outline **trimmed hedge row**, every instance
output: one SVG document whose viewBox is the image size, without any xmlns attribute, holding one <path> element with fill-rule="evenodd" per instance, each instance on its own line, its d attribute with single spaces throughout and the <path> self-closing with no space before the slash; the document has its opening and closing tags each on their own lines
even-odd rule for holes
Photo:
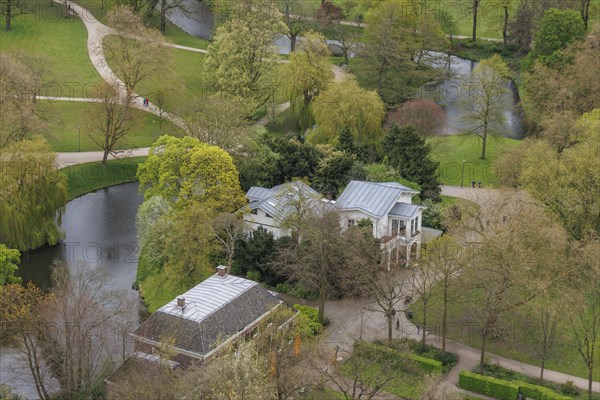
<svg viewBox="0 0 600 400">
<path fill-rule="evenodd" d="M 516 400 L 519 393 L 525 398 L 530 398 L 536 400 L 572 400 L 572 398 L 555 392 L 548 388 L 519 381 L 508 381 L 467 371 L 462 371 L 459 376 L 459 387 L 473 392 L 490 396 L 502 400 Z"/>
<path fill-rule="evenodd" d="M 572 400 L 572 397 L 571 397 L 557 393 L 551 389 L 541 386 L 519 381 L 520 393 L 523 394 L 524 398 L 531 398 L 537 400 Z"/>
<path fill-rule="evenodd" d="M 494 397 L 500 400 L 513 400 L 517 399 L 519 392 L 519 385 L 515 383 L 477 374 L 467 371 L 462 371 L 459 376 L 459 387 L 466 390 Z"/>
<path fill-rule="evenodd" d="M 408 353 L 404 353 L 386 346 L 379 345 L 363 341 L 356 341 L 354 344 L 354 351 L 374 359 L 381 357 L 392 359 L 399 362 L 408 358 L 416 363 L 424 371 L 430 373 L 442 373 L 442 363 L 438 361 L 413 354 Z M 399 363 L 398 367 L 403 367 Z"/>
</svg>

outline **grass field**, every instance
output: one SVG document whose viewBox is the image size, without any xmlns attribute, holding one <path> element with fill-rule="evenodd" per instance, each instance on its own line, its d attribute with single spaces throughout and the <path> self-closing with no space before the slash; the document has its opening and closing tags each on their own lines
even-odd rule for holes
<svg viewBox="0 0 600 400">
<path fill-rule="evenodd" d="M 43 58 L 48 70 L 43 77 L 44 87 L 41 93 L 55 96 L 70 96 L 69 88 L 72 88 L 75 97 L 86 97 L 84 93 L 86 85 L 93 85 L 101 82 L 101 78 L 93 66 L 88 56 L 87 49 L 87 31 L 79 18 L 65 18 L 65 8 L 55 1 L 52 6 L 45 3 L 43 7 L 31 14 L 25 14 L 13 18 L 10 32 L 0 28 L 0 48 L 3 53 L 13 53 L 18 50 Z"/>
<path fill-rule="evenodd" d="M 494 160 L 503 151 L 519 145 L 521 141 L 507 138 L 495 137 L 488 139 L 487 155 L 486 160 L 480 160 L 481 144 L 479 137 L 467 135 L 453 135 L 449 136 L 439 136 L 429 139 L 432 146 L 432 158 L 440 163 L 438 171 L 438 178 L 441 184 L 460 186 L 463 160 L 465 160 L 463 182 L 465 186 L 471 186 L 471 181 L 482 182 L 484 187 L 495 187 L 498 182 L 498 177 L 501 172 L 494 167 Z"/>
<path fill-rule="evenodd" d="M 100 162 L 88 163 L 71 166 L 61 169 L 61 172 L 67 176 L 68 182 L 68 192 L 69 200 L 99 189 L 110 186 L 137 180 L 136 175 L 138 165 L 146 159 L 146 157 L 136 157 L 124 159 L 108 161 L 105 167 Z"/>
<path fill-rule="evenodd" d="M 92 128 L 91 116 L 96 105 L 92 103 L 53 101 L 55 102 L 40 101 L 38 108 L 43 119 L 45 119 L 48 127 L 48 140 L 53 150 L 60 152 L 93 151 L 101 150 L 88 136 Z M 134 121 L 133 126 L 127 137 L 117 144 L 118 149 L 143 147 L 149 147 L 161 134 L 182 135 L 182 131 L 171 122 L 163 120 L 161 130 L 158 117 L 149 113 L 133 109 Z"/>
<path fill-rule="evenodd" d="M 533 365 L 540 365 L 531 346 L 530 335 L 534 333 L 525 328 L 526 322 L 531 319 L 532 313 L 525 308 L 520 308 L 506 316 L 503 325 L 508 326 L 502 333 L 501 338 L 494 340 L 489 340 L 487 344 L 487 352 Z M 469 304 L 478 302 L 478 295 L 473 291 L 466 292 L 461 289 L 462 298 L 449 304 L 448 316 L 449 338 L 465 343 L 479 350 L 481 344 L 480 331 L 469 318 L 466 310 Z M 546 361 L 546 368 L 587 379 L 587 369 L 575 346 L 576 341 L 567 318 L 560 320 L 557 330 L 557 340 L 559 351 L 555 359 Z M 439 335 L 441 330 L 442 302 L 438 300 L 432 302 L 428 312 L 428 330 Z M 422 302 L 418 300 L 410 307 L 414 314 L 413 323 L 422 324 Z M 440 299 L 443 294 L 437 293 L 434 298 Z M 434 291 L 441 291 L 439 285 Z"/>
</svg>

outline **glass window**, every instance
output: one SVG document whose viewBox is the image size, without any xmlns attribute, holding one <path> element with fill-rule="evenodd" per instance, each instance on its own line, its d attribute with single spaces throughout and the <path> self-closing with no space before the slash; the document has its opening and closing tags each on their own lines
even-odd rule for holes
<svg viewBox="0 0 600 400">
<path fill-rule="evenodd" d="M 355 226 L 355 220 L 351 219 L 348 219 L 348 224 L 349 228 L 351 226 Z"/>
<path fill-rule="evenodd" d="M 400 221 L 396 219 L 392 219 L 392 233 L 391 231 L 392 236 L 398 236 L 400 232 L 399 227 L 400 225 Z"/>
</svg>

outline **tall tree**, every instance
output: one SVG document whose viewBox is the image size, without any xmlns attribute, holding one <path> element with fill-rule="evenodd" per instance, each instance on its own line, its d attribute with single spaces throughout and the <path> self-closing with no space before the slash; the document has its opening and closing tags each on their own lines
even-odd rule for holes
<svg viewBox="0 0 600 400">
<path fill-rule="evenodd" d="M 128 95 L 123 98 L 117 85 L 104 82 L 99 88 L 97 93 L 100 100 L 96 105 L 90 119 L 90 130 L 89 137 L 96 145 L 102 149 L 103 155 L 102 163 L 105 165 L 109 155 L 116 155 L 115 150 L 122 146 L 134 123 L 131 106 L 132 98 Z"/>
<path fill-rule="evenodd" d="M 600 255 L 600 242 L 597 238 L 584 243 L 575 254 L 575 261 L 578 266 L 577 271 L 572 278 L 575 283 L 573 293 L 571 294 L 573 302 L 569 306 L 572 311 L 569 316 L 569 323 L 576 340 L 575 344 L 578 352 L 586 366 L 588 371 L 588 399 L 593 400 L 593 389 L 594 371 L 596 367 L 598 344 L 600 336 L 600 266 L 598 262 Z"/>
<path fill-rule="evenodd" d="M 138 167 L 138 177 L 140 181 L 140 190 L 143 190 L 146 199 L 156 195 L 160 195 L 172 202 L 179 208 L 183 208 L 193 202 L 198 202 L 208 209 L 218 212 L 233 212 L 240 208 L 245 202 L 244 195 L 241 190 L 237 171 L 230 155 L 220 148 L 203 143 L 192 137 L 177 138 L 169 136 L 161 136 L 150 149 L 148 159 Z"/>
<path fill-rule="evenodd" d="M 0 14 L 4 17 L 5 23 L 5 30 L 10 31 L 12 27 L 11 23 L 14 17 L 21 15 L 26 13 L 26 6 L 23 2 L 15 0 L 0 0 Z"/>
<path fill-rule="evenodd" d="M 469 133 L 480 138 L 482 145 L 480 159 L 486 159 L 487 144 L 489 136 L 494 135 L 501 134 L 506 125 L 502 111 L 503 94 L 507 91 L 506 86 L 509 72 L 508 67 L 499 55 L 495 55 L 487 59 L 481 61 L 474 71 L 467 82 L 469 95 L 462 99 L 462 105 L 466 110 L 466 114 L 463 118 L 465 122 L 469 125 Z"/>
<path fill-rule="evenodd" d="M 436 175 L 438 164 L 431 159 L 430 153 L 430 149 L 424 138 L 418 135 L 415 129 L 411 126 L 400 128 L 394 124 L 388 132 L 383 141 L 382 146 L 391 166 L 395 168 L 404 179 L 415 182 L 421 186 L 421 198 L 425 199 L 429 198 L 435 201 L 439 201 L 440 187 Z"/>
<path fill-rule="evenodd" d="M 276 84 L 273 80 L 272 71 L 278 56 L 278 51 L 272 42 L 286 29 L 279 12 L 268 0 L 246 2 L 242 1 L 231 3 L 235 8 L 232 16 L 216 29 L 213 42 L 209 47 L 209 52 L 204 62 L 206 80 L 216 91 L 225 93 L 232 96 L 238 96 L 254 102 L 253 107 L 261 107 L 272 98 Z"/>
<path fill-rule="evenodd" d="M 528 69 L 532 67 L 535 61 L 537 61 L 546 66 L 559 66 L 563 64 L 568 60 L 563 51 L 572 42 L 583 40 L 586 36 L 586 29 L 580 15 L 574 10 L 560 10 L 552 8 L 545 12 L 535 36 L 533 44 L 533 49 L 524 61 L 524 66 Z"/>
<path fill-rule="evenodd" d="M 233 263 L 233 259 L 236 251 L 236 246 L 243 233 L 243 222 L 240 218 L 240 216 L 232 213 L 223 213 L 216 216 L 213 220 L 213 225 L 212 229 L 216 240 L 221 245 L 222 251 L 226 257 L 228 267 L 232 267 Z"/>
<path fill-rule="evenodd" d="M 420 329 L 422 335 L 421 342 L 423 346 L 426 344 L 426 340 L 428 317 L 428 312 L 432 303 L 437 299 L 434 295 L 434 286 L 437 280 L 437 273 L 436 264 L 427 259 L 423 259 L 424 262 L 419 262 L 412 270 L 410 276 L 410 284 L 412 291 L 419 299 L 421 303 L 422 321 Z"/>
<path fill-rule="evenodd" d="M 132 92 L 136 90 L 141 82 L 158 77 L 160 73 L 167 70 L 166 48 L 162 45 L 163 39 L 159 32 L 145 25 L 140 15 L 127 6 L 118 6 L 111 9 L 108 14 L 109 25 L 114 29 L 116 34 L 106 38 L 103 43 L 103 49 L 108 62 L 119 77 L 121 77 L 127 89 Z"/>
<path fill-rule="evenodd" d="M 298 37 L 303 34 L 308 29 L 309 21 L 302 16 L 304 3 L 300 0 L 279 0 L 280 4 L 280 8 L 282 15 L 283 22 L 285 23 L 286 28 L 285 33 L 290 41 L 290 52 L 293 53 L 296 49 L 296 45 Z"/>
<path fill-rule="evenodd" d="M 528 203 L 526 199 L 510 193 L 504 193 L 499 196 L 483 201 L 478 205 L 464 205 L 460 208 L 462 216 L 459 222 L 461 234 L 477 244 L 463 275 L 466 291 L 480 300 L 469 306 L 469 312 L 473 320 L 477 322 L 481 339 L 480 366 L 483 367 L 489 340 L 499 335 L 505 322 L 506 315 L 527 303 L 554 283 L 565 279 L 564 258 L 566 251 L 566 238 L 560 227 L 548 218 L 540 208 Z"/>
<path fill-rule="evenodd" d="M 193 102 L 185 118 L 186 125 L 191 135 L 210 145 L 217 146 L 223 149 L 233 155 L 239 152 L 244 152 L 244 145 L 248 141 L 249 125 L 248 116 L 252 115 L 253 110 L 246 100 L 240 97 L 233 97 L 222 94 L 216 94 L 207 96 L 197 101 Z"/>
<path fill-rule="evenodd" d="M 127 320 L 133 316 L 127 313 L 131 311 L 131 304 L 124 293 L 106 288 L 108 277 L 107 272 L 84 264 L 69 266 L 58 264 L 53 272 L 53 294 L 43 312 L 46 329 L 43 336 L 44 344 L 44 359 L 51 366 L 54 377 L 58 380 L 60 387 L 66 398 L 73 399 L 79 396 L 90 396 L 106 368 L 115 365 L 114 335 L 123 320 Z"/>
<path fill-rule="evenodd" d="M 318 130 L 313 135 L 311 139 L 318 142 L 333 143 L 342 127 L 348 127 L 359 145 L 377 143 L 381 140 L 382 133 L 381 124 L 385 115 L 384 104 L 376 92 L 362 89 L 354 78 L 349 78 L 339 83 L 332 83 L 313 101 L 312 108 Z"/>
<path fill-rule="evenodd" d="M 290 62 L 284 67 L 282 72 L 286 82 L 288 97 L 292 106 L 300 111 L 299 129 L 302 133 L 313 124 L 313 119 L 311 113 L 310 106 L 313 99 L 318 96 L 320 92 L 324 90 L 334 77 L 330 64 L 327 58 L 330 52 L 323 35 L 311 31 L 306 33 L 305 37 L 299 46 L 298 50 L 290 55 Z"/>
<path fill-rule="evenodd" d="M 590 8 L 592 1 L 593 0 L 581 0 L 581 16 L 584 23 L 585 29 L 588 30 L 588 26 L 590 13 Z"/>
<path fill-rule="evenodd" d="M 383 270 L 380 275 L 375 284 L 375 295 L 378 308 L 376 310 L 385 316 L 387 323 L 387 335 L 388 343 L 392 343 L 394 317 L 395 318 L 400 309 L 399 304 L 405 297 L 408 291 L 407 278 L 406 271 L 402 271 L 399 265 L 391 265 Z"/>
<path fill-rule="evenodd" d="M 427 265 L 432 271 L 442 290 L 441 292 L 442 310 L 441 332 L 442 342 L 441 347 L 442 351 L 446 351 L 446 342 L 448 330 L 448 308 L 452 301 L 455 294 L 453 289 L 459 285 L 457 281 L 467 262 L 467 257 L 465 247 L 461 246 L 456 239 L 451 236 L 446 235 L 429 244 L 423 253 L 420 265 Z"/>
<path fill-rule="evenodd" d="M 351 180 L 364 180 L 366 177 L 362 164 L 357 162 L 354 155 L 336 151 L 333 151 L 321 160 L 319 167 L 312 178 L 315 189 L 329 198 L 336 198 Z"/>
<path fill-rule="evenodd" d="M 369 233 L 362 231 L 358 228 L 342 232 L 339 213 L 324 209 L 305 219 L 303 230 L 304 234 L 303 239 L 297 246 L 292 246 L 280 252 L 276 265 L 294 281 L 317 296 L 319 305 L 318 322 L 324 323 L 325 302 L 339 292 L 347 296 L 358 295 L 369 291 L 376 266 L 376 258 L 379 253 L 378 245 Z"/>
<path fill-rule="evenodd" d="M 0 149 L 8 145 L 13 142 L 30 137 L 34 134 L 43 132 L 43 125 L 36 109 L 34 100 L 32 95 L 36 89 L 36 81 L 23 63 L 11 56 L 2 54 L 0 57 L 0 84 L 2 88 L 0 95 L 0 117 L 2 121 L 0 125 Z"/>
<path fill-rule="evenodd" d="M 67 199 L 66 176 L 58 171 L 55 161 L 55 155 L 50 149 L 49 145 L 41 138 L 26 140 L 21 140 L 1 149 L 0 156 L 3 166 L 3 172 L 0 176 L 0 241 L 10 247 L 23 251 L 39 247 L 44 244 L 54 245 L 61 239 L 62 234 L 59 227 L 62 213 Z"/>
</svg>

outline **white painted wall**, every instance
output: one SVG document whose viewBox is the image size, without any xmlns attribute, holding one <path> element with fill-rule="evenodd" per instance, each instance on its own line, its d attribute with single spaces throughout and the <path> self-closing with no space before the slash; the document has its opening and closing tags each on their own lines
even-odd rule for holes
<svg viewBox="0 0 600 400">
<path fill-rule="evenodd" d="M 276 239 L 285 236 L 291 236 L 291 232 L 289 229 L 281 228 L 278 223 L 275 222 L 273 218 L 267 217 L 266 213 L 262 209 L 258 209 L 256 214 L 248 213 L 244 214 L 243 218 L 246 226 L 248 230 L 256 230 L 260 226 L 261 226 L 273 234 Z"/>
</svg>

